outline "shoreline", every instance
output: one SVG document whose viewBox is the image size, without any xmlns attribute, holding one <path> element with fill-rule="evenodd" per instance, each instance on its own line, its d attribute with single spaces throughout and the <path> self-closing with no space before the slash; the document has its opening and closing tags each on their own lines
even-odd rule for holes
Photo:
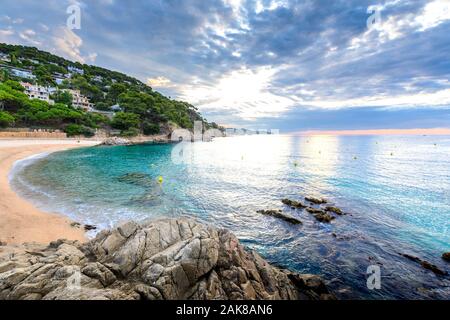
<svg viewBox="0 0 450 320">
<path fill-rule="evenodd" d="M 10 174 L 15 163 L 20 160 L 44 153 L 49 154 L 54 152 L 77 148 L 99 145 L 100 141 L 68 139 L 0 139 L 0 241 L 9 244 L 20 244 L 26 242 L 33 242 L 47 244 L 58 239 L 77 240 L 83 242 L 87 241 L 84 230 L 75 228 L 70 225 L 73 221 L 68 218 L 60 214 L 47 212 L 37 209 L 32 203 L 21 197 L 12 190 L 10 183 Z"/>
</svg>

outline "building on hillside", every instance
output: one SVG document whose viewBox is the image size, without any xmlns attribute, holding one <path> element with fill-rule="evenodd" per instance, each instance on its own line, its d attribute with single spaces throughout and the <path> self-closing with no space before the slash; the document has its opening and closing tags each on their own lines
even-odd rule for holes
<svg viewBox="0 0 450 320">
<path fill-rule="evenodd" d="M 30 70 L 20 68 L 12 67 L 7 68 L 9 69 L 12 75 L 18 77 L 32 80 L 36 78 L 32 73 Z"/>
<path fill-rule="evenodd" d="M 93 80 L 97 82 L 102 82 L 103 81 L 103 77 L 101 76 L 97 76 L 93 77 Z"/>
<path fill-rule="evenodd" d="M 68 75 L 60 73 L 54 73 L 52 76 L 55 81 L 58 85 L 61 85 L 65 79 L 66 80 L 68 77 Z"/>
<path fill-rule="evenodd" d="M 54 92 L 57 89 L 49 87 L 51 88 L 49 88 L 37 85 L 34 85 L 26 82 L 22 82 L 20 83 L 25 89 L 24 93 L 31 99 L 38 99 L 42 101 L 44 101 L 50 104 L 54 104 L 54 101 L 50 99 L 50 94 Z"/>
<path fill-rule="evenodd" d="M 90 103 L 89 99 L 83 95 L 81 94 L 79 90 L 74 90 L 66 89 L 68 90 L 64 90 L 68 92 L 72 95 L 72 107 L 82 109 L 86 111 L 94 111 L 94 104 Z"/>
<path fill-rule="evenodd" d="M 84 70 L 78 68 L 73 66 L 68 66 L 68 70 L 72 73 L 76 73 L 82 75 L 84 75 Z"/>
<path fill-rule="evenodd" d="M 115 112 L 119 112 L 124 110 L 123 109 L 119 104 L 116 104 L 112 106 L 111 105 L 110 109 Z"/>
<path fill-rule="evenodd" d="M 9 62 L 10 62 L 10 58 L 9 54 L 0 52 L 0 61 Z"/>
</svg>

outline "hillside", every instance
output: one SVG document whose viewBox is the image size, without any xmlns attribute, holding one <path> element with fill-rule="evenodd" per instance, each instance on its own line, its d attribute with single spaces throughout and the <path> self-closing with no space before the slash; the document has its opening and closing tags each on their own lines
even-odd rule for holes
<svg viewBox="0 0 450 320">
<path fill-rule="evenodd" d="M 71 135 L 83 134 L 87 136 L 93 135 L 95 130 L 100 128 L 110 131 L 119 132 L 123 136 L 148 135 L 168 132 L 168 128 L 179 127 L 191 129 L 194 121 L 203 121 L 206 128 L 218 126 L 205 121 L 195 107 L 186 102 L 174 100 L 166 97 L 137 79 L 118 72 L 95 66 L 73 62 L 33 47 L 0 44 L 0 127 L 27 127 L 60 129 Z"/>
</svg>

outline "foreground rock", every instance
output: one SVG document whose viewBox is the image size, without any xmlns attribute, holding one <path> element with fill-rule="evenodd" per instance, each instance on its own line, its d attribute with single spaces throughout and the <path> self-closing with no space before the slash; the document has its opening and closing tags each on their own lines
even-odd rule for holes
<svg viewBox="0 0 450 320">
<path fill-rule="evenodd" d="M 235 236 L 229 231 L 206 226 L 187 218 L 159 220 L 140 225 L 130 222 L 110 231 L 103 231 L 93 240 L 83 245 L 72 241 L 60 240 L 44 246 L 30 244 L 16 247 L 6 246 L 0 250 L 0 299 L 199 299 L 334 299 L 319 276 L 297 274 L 271 266 L 256 253 L 244 250 Z"/>
<path fill-rule="evenodd" d="M 301 224 L 302 222 L 300 220 L 293 217 L 289 215 L 285 214 L 280 210 L 259 210 L 257 212 L 262 214 L 272 216 L 276 218 L 278 218 L 293 224 Z"/>
</svg>

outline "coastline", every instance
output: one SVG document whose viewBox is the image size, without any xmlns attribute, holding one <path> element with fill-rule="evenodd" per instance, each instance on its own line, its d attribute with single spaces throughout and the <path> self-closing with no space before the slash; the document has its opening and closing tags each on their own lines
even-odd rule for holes
<svg viewBox="0 0 450 320">
<path fill-rule="evenodd" d="M 99 144 L 99 141 L 80 140 L 63 139 L 59 140 L 53 139 L 48 140 L 44 139 L 0 139 L 0 241 L 10 244 L 20 244 L 25 242 L 48 243 L 62 238 L 70 240 L 87 241 L 84 230 L 71 227 L 70 225 L 72 221 L 66 217 L 55 213 L 49 213 L 38 209 L 32 204 L 15 193 L 12 189 L 9 182 L 9 176 L 14 164 L 17 161 L 35 155 L 60 151 L 76 148 L 93 146 Z"/>
</svg>

